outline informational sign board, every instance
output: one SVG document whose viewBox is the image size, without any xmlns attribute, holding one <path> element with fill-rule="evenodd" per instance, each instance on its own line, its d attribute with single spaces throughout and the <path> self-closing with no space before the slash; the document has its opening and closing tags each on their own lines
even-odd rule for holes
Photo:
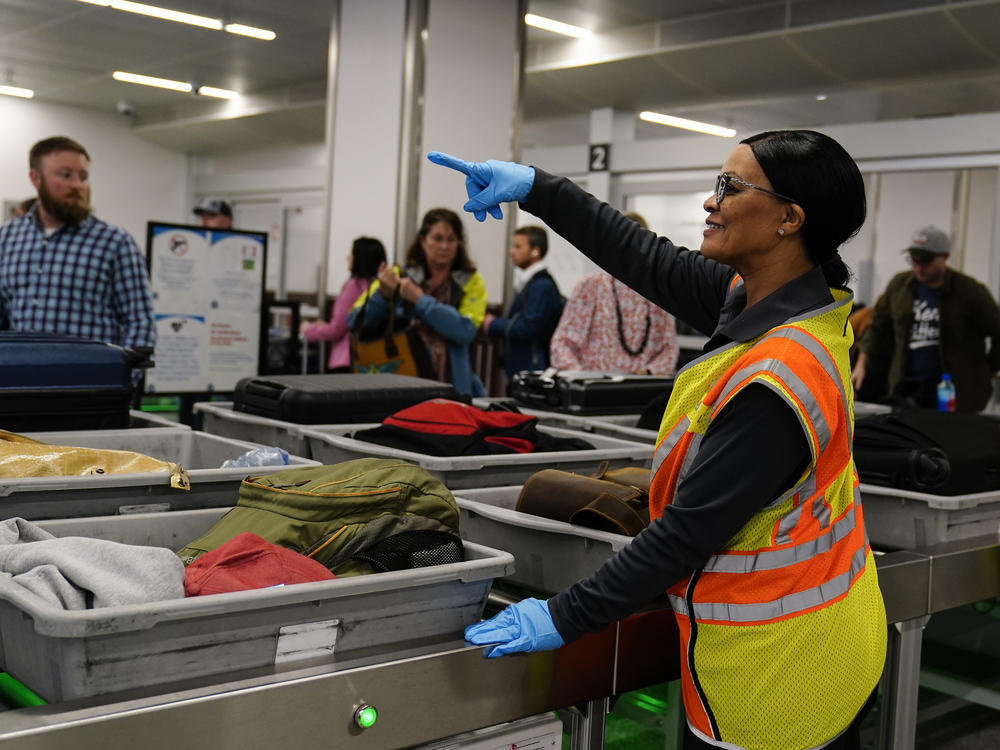
<svg viewBox="0 0 1000 750">
<path fill-rule="evenodd" d="M 232 391 L 240 378 L 258 374 L 260 370 L 262 343 L 267 340 L 262 331 L 262 310 L 266 272 L 267 234 L 260 232 L 208 229 L 203 227 L 157 222 L 147 222 L 147 253 L 157 333 L 155 364 L 146 374 L 146 392 L 151 393 L 204 393 Z"/>
</svg>

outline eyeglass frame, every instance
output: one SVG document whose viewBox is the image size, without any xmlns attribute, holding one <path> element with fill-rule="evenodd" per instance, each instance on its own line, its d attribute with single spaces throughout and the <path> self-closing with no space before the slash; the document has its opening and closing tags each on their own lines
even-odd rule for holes
<svg viewBox="0 0 1000 750">
<path fill-rule="evenodd" d="M 760 187 L 727 173 L 720 173 L 716 178 L 716 183 L 714 192 L 717 204 L 721 206 L 726 195 L 726 190 L 730 183 L 735 183 L 741 186 L 759 191 L 773 196 L 790 203 L 797 204 L 796 200 L 771 190 Z"/>
</svg>

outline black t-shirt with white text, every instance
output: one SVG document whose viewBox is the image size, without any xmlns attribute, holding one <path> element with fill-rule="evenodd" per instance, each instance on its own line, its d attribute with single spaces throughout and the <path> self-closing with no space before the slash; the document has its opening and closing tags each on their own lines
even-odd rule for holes
<svg viewBox="0 0 1000 750">
<path fill-rule="evenodd" d="M 922 283 L 917 283 L 914 291 L 913 304 L 914 317 L 909 339 L 906 373 L 906 379 L 910 384 L 911 394 L 920 406 L 932 407 L 936 405 L 936 387 L 941 378 L 942 370 L 940 355 L 940 310 L 937 290 Z"/>
</svg>

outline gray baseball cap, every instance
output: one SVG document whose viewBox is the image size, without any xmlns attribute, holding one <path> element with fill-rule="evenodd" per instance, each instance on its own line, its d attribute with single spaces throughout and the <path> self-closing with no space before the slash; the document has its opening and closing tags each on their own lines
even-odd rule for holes
<svg viewBox="0 0 1000 750">
<path fill-rule="evenodd" d="M 193 209 L 193 213 L 197 215 L 201 215 L 205 213 L 216 214 L 232 217 L 232 209 L 229 203 L 222 199 L 217 197 L 205 197 Z"/>
<path fill-rule="evenodd" d="M 933 225 L 920 228 L 912 235 L 909 247 L 903 252 L 918 251 L 938 255 L 950 253 L 950 240 L 948 234 Z"/>
</svg>

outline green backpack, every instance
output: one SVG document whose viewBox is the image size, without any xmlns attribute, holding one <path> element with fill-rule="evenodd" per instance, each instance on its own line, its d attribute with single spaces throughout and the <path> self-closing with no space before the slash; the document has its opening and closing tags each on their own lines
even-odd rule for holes
<svg viewBox="0 0 1000 750">
<path fill-rule="evenodd" d="M 327 566 L 337 577 L 463 561 L 463 549 L 459 534 L 459 510 L 450 491 L 441 482 L 421 468 L 397 459 L 364 458 L 332 465 L 301 467 L 244 479 L 239 490 L 238 503 L 206 533 L 176 553 L 186 565 L 243 532 L 251 532 L 275 544 L 301 553 Z"/>
</svg>

